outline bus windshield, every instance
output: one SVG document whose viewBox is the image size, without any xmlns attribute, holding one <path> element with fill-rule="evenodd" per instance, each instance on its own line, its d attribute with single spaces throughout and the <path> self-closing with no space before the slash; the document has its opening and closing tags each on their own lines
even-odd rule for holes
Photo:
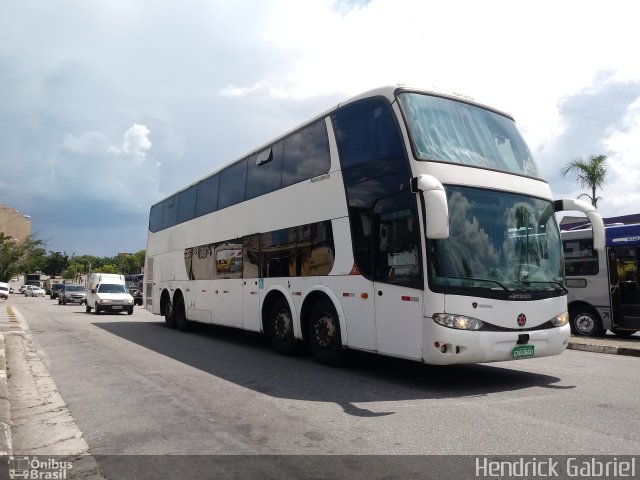
<svg viewBox="0 0 640 480">
<path fill-rule="evenodd" d="M 561 251 L 562 247 L 559 229 L 554 215 L 548 215 L 550 201 L 514 194 L 463 187 L 446 187 L 449 207 L 450 237 L 444 240 L 429 240 L 429 273 L 432 286 L 442 289 L 460 288 L 466 291 L 470 288 L 476 288 L 511 294 L 515 291 L 546 292 L 553 295 L 565 293 L 564 280 L 561 264 Z"/>
<path fill-rule="evenodd" d="M 398 96 L 407 124 L 416 159 L 447 162 L 513 173 L 538 178 L 543 178 L 525 142 L 511 119 L 489 110 L 460 101 L 429 95 L 405 92 Z"/>
</svg>

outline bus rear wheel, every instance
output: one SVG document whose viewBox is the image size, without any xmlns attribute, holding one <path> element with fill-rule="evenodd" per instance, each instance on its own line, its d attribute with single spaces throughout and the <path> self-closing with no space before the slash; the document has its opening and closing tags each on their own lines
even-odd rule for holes
<svg viewBox="0 0 640 480">
<path fill-rule="evenodd" d="M 176 328 L 175 314 L 173 305 L 170 299 L 167 299 L 164 308 L 164 313 L 165 323 L 168 328 Z"/>
<path fill-rule="evenodd" d="M 315 304 L 311 311 L 310 318 L 308 325 L 308 337 L 310 348 L 313 354 L 318 361 L 326 365 L 335 366 L 339 365 L 344 361 L 345 353 L 342 344 L 341 339 L 339 319 L 333 303 L 326 299 L 322 299 Z"/>
<path fill-rule="evenodd" d="M 275 351 L 283 355 L 292 355 L 296 353 L 298 344 L 294 336 L 293 321 L 291 313 L 287 301 L 281 298 L 275 304 L 271 312 L 268 323 L 268 334 Z"/>
<path fill-rule="evenodd" d="M 572 310 L 570 317 L 571 329 L 574 334 L 582 336 L 595 337 L 602 336 L 604 332 L 600 318 L 595 312 L 588 308 L 584 307 Z"/>
</svg>

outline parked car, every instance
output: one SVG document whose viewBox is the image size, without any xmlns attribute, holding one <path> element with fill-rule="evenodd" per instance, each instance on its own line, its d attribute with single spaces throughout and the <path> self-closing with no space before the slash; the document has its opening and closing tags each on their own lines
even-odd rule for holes
<svg viewBox="0 0 640 480">
<path fill-rule="evenodd" d="M 25 297 L 35 297 L 40 296 L 45 297 L 45 290 L 37 286 L 27 285 L 24 293 Z"/>
<path fill-rule="evenodd" d="M 21 294 L 25 294 L 24 293 L 26 289 L 27 285 L 23 284 L 19 289 L 19 293 Z"/>
<path fill-rule="evenodd" d="M 66 305 L 67 303 L 82 304 L 86 303 L 86 290 L 84 286 L 79 284 L 64 284 L 62 289 L 59 290 L 58 299 L 58 304 Z"/>
<path fill-rule="evenodd" d="M 142 287 L 140 283 L 132 282 L 127 282 L 127 288 L 129 293 L 134 299 L 134 305 L 138 305 L 143 306 L 143 300 Z"/>
<path fill-rule="evenodd" d="M 56 283 L 51 286 L 50 298 L 53 299 L 59 298 L 59 294 L 62 289 L 64 288 L 65 284 L 61 283 Z"/>
<path fill-rule="evenodd" d="M 9 284 L 4 282 L 0 282 L 0 298 L 8 299 L 9 298 L 10 290 Z"/>
</svg>

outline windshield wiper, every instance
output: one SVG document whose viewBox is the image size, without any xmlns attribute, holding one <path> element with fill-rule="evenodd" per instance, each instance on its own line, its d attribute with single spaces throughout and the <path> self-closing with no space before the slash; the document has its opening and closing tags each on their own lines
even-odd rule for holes
<svg viewBox="0 0 640 480">
<path fill-rule="evenodd" d="M 530 281 L 524 282 L 522 283 L 531 284 L 551 284 L 551 285 L 559 287 L 561 291 L 562 291 L 566 294 L 568 294 L 568 289 L 561 283 L 557 281 L 550 280 L 548 281 Z"/>
<path fill-rule="evenodd" d="M 507 292 L 512 293 L 513 291 L 501 283 L 495 280 L 489 279 L 478 278 L 470 277 L 459 277 L 447 276 L 443 278 L 448 278 L 462 280 L 467 280 L 477 282 L 477 281 L 484 282 L 493 283 L 497 285 Z"/>
</svg>

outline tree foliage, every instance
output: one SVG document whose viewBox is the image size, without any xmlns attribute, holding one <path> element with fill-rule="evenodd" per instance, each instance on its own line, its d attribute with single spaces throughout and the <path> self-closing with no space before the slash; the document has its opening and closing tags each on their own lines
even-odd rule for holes
<svg viewBox="0 0 640 480">
<path fill-rule="evenodd" d="M 89 255 L 69 255 L 64 252 L 46 252 L 45 242 L 41 240 L 30 238 L 20 243 L 0 232 L 0 281 L 7 281 L 16 275 L 40 272 L 49 276 L 61 276 L 67 279 L 75 279 L 90 272 L 132 274 L 141 273 L 144 265 L 145 250 L 138 251 L 134 254 L 111 257 L 97 257 Z"/>
<path fill-rule="evenodd" d="M 579 158 L 574 159 L 562 169 L 562 175 L 565 176 L 570 172 L 576 174 L 576 178 L 581 187 L 590 189 L 592 194 L 584 193 L 578 197 L 586 196 L 594 207 L 597 207 L 597 202 L 603 198 L 595 195 L 598 188 L 602 189 L 606 182 L 607 164 L 606 166 L 607 155 L 592 155 L 586 160 Z"/>
<path fill-rule="evenodd" d="M 0 281 L 8 282 L 15 275 L 29 271 L 37 271 L 45 264 L 44 255 L 45 255 L 44 242 L 36 239 L 28 238 L 22 242 L 17 242 L 13 237 L 7 236 L 0 231 Z"/>
</svg>

